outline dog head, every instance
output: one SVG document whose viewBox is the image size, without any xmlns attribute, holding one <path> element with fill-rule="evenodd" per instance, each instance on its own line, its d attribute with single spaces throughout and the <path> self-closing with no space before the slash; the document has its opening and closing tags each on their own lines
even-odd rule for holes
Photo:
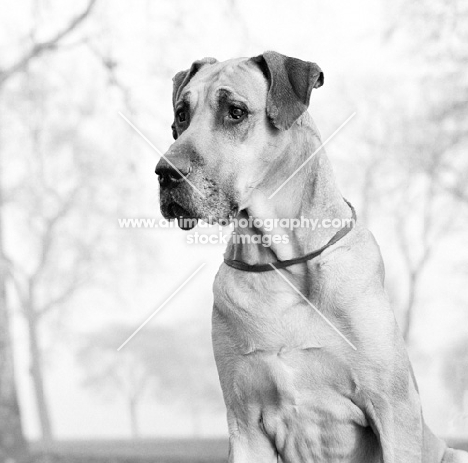
<svg viewBox="0 0 468 463">
<path fill-rule="evenodd" d="M 307 109 L 312 89 L 323 85 L 323 73 L 316 64 L 285 56 L 275 52 L 267 52 L 257 57 L 236 59 L 220 63 L 210 57 L 193 63 L 190 69 L 177 73 L 173 80 L 174 121 L 172 128 L 175 141 L 155 168 L 159 178 L 162 215 L 167 219 L 178 218 L 180 227 L 187 229 L 194 227 L 199 218 L 211 223 L 228 219 L 247 207 L 253 189 L 267 186 L 270 171 L 276 159 L 284 153 L 294 124 Z"/>
</svg>

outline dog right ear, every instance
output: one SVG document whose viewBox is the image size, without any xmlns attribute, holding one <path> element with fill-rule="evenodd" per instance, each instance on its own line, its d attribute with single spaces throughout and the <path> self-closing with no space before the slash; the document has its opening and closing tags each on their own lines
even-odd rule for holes
<svg viewBox="0 0 468 463">
<path fill-rule="evenodd" d="M 190 69 L 178 72 L 173 78 L 173 89 L 172 98 L 173 108 L 175 111 L 175 105 L 179 97 L 182 90 L 189 82 L 198 71 L 204 66 L 210 64 L 214 64 L 218 62 L 215 58 L 208 57 L 196 61 L 191 65 Z M 177 139 L 177 133 L 175 127 L 175 121 L 171 126 L 174 139 Z"/>
<path fill-rule="evenodd" d="M 251 59 L 259 66 L 269 83 L 266 107 L 268 117 L 274 126 L 281 130 L 288 130 L 298 118 L 307 110 L 312 89 L 321 87 L 324 82 L 323 72 L 317 64 L 290 57 L 272 51 L 268 51 Z"/>
</svg>

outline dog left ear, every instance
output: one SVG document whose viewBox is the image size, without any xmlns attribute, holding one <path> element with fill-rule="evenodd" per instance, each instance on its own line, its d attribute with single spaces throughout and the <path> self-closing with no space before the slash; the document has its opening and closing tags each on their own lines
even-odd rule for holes
<svg viewBox="0 0 468 463">
<path fill-rule="evenodd" d="M 180 94 L 183 89 L 189 82 L 193 77 L 204 65 L 217 63 L 218 62 L 215 58 L 207 57 L 200 60 L 193 62 L 190 69 L 178 72 L 173 78 L 173 90 L 172 97 L 173 109 L 175 109 L 175 104 L 179 98 Z M 175 122 L 171 126 L 174 139 L 177 139 L 177 133 L 175 129 Z"/>
<path fill-rule="evenodd" d="M 263 54 L 251 59 L 258 64 L 267 79 L 269 83 L 269 88 L 266 108 L 267 114 L 274 126 L 281 130 L 288 130 L 293 124 L 308 108 L 312 89 L 321 87 L 324 82 L 324 75 L 320 68 L 317 64 L 286 56 L 276 52 L 268 51 Z"/>
</svg>

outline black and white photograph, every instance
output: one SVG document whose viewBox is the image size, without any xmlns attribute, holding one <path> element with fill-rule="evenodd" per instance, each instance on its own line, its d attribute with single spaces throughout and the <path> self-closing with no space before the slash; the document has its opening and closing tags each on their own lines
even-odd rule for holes
<svg viewBox="0 0 468 463">
<path fill-rule="evenodd" d="M 468 3 L 460 0 L 197 0 L 2 0 L 0 4 L 0 463 L 468 463 Z"/>
</svg>

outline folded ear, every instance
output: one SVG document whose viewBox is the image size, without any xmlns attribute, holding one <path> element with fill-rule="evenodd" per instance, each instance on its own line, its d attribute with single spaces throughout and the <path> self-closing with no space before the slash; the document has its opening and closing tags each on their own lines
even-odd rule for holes
<svg viewBox="0 0 468 463">
<path fill-rule="evenodd" d="M 173 78 L 173 90 L 172 97 L 173 107 L 175 110 L 175 104 L 177 101 L 183 88 L 186 86 L 196 73 L 205 65 L 217 63 L 218 61 L 214 58 L 207 57 L 196 61 L 192 63 L 190 69 L 178 72 Z M 174 122 L 172 126 L 172 131 L 174 139 L 178 138 L 176 133 L 174 124 Z"/>
<path fill-rule="evenodd" d="M 251 59 L 258 64 L 270 84 L 267 98 L 266 111 L 269 118 L 275 127 L 281 130 L 288 130 L 296 120 L 306 111 L 309 104 L 310 95 L 313 88 L 318 88 L 324 84 L 324 75 L 320 68 L 317 64 L 290 57 L 272 51 L 268 51 L 260 55 Z"/>
</svg>

